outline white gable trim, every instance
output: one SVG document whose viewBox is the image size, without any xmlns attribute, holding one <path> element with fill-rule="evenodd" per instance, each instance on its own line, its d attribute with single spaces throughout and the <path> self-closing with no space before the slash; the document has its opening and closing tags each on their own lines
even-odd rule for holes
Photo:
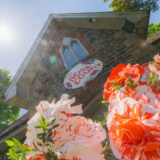
<svg viewBox="0 0 160 160">
<path fill-rule="evenodd" d="M 15 75 L 9 87 L 5 93 L 4 95 L 5 97 L 5 101 L 6 101 L 11 98 L 11 97 L 16 96 L 17 90 L 15 89 L 17 89 L 16 85 L 17 87 L 17 83 L 20 78 L 22 75 L 30 60 L 34 53 L 36 48 L 41 40 L 48 27 L 51 22 L 53 17 L 51 16 L 49 16 L 46 22 L 40 32 L 38 36 L 30 49 L 23 61 Z"/>
</svg>

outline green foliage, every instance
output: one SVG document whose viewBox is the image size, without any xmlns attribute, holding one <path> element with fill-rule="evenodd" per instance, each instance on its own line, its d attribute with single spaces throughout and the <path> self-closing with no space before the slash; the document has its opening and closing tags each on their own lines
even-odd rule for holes
<svg viewBox="0 0 160 160">
<path fill-rule="evenodd" d="M 37 139 L 42 140 L 45 145 L 47 145 L 47 142 L 51 142 L 52 144 L 53 140 L 52 138 L 51 140 L 51 136 L 53 135 L 53 132 L 52 131 L 59 126 L 59 124 L 55 124 L 54 126 L 54 124 L 56 120 L 56 118 L 53 119 L 50 123 L 46 120 L 45 120 L 43 116 L 41 116 L 41 120 L 39 122 L 40 125 L 35 127 L 36 128 L 40 128 L 42 129 L 42 133 L 37 134 Z"/>
<path fill-rule="evenodd" d="M 107 108 L 108 106 L 108 100 L 107 102 L 104 98 L 101 102 L 103 105 L 104 103 Z"/>
<path fill-rule="evenodd" d="M 148 36 L 149 36 L 159 31 L 160 31 L 160 22 L 156 24 L 152 23 L 150 23 L 148 29 Z"/>
<path fill-rule="evenodd" d="M 7 154 L 9 159 L 14 160 L 21 160 L 19 159 L 23 160 L 26 160 L 26 156 L 30 153 L 29 152 L 33 150 L 34 149 L 27 147 L 29 146 L 23 145 L 17 140 L 18 139 L 12 138 L 12 140 L 9 140 L 5 141 L 9 147 L 11 147 L 8 151 L 8 153 Z"/>
<path fill-rule="evenodd" d="M 11 81 L 11 76 L 9 71 L 5 69 L 0 69 L 0 97 L 3 96 L 4 93 L 9 85 Z"/>
<path fill-rule="evenodd" d="M 109 82 L 114 84 L 112 87 L 113 89 L 118 90 L 124 86 L 122 84 L 118 84 L 118 83 L 114 81 L 111 81 Z"/>
<path fill-rule="evenodd" d="M 108 116 L 109 115 L 104 112 L 103 115 L 104 113 L 104 115 L 100 121 L 97 122 L 100 123 L 106 131 L 107 132 L 106 124 Z"/>
<path fill-rule="evenodd" d="M 137 81 L 132 81 L 131 76 L 129 76 L 128 80 L 124 82 L 126 83 L 128 87 L 133 88 L 137 87 L 138 86 L 136 82 Z"/>
<path fill-rule="evenodd" d="M 6 154 L 8 155 L 10 159 L 15 160 L 20 160 L 18 159 L 25 160 L 26 160 L 26 156 L 28 155 L 30 151 L 37 151 L 41 152 L 46 156 L 47 160 L 52 160 L 50 159 L 57 160 L 58 160 L 57 155 L 53 152 L 52 152 L 50 144 L 52 145 L 52 143 L 54 140 L 54 139 L 50 137 L 53 135 L 53 130 L 59 126 L 59 124 L 54 124 L 56 120 L 56 118 L 54 118 L 50 123 L 47 119 L 46 121 L 42 115 L 41 118 L 39 121 L 39 126 L 35 126 L 36 129 L 41 129 L 41 132 L 37 134 L 37 141 L 42 143 L 38 143 L 37 145 L 33 142 L 34 149 L 32 148 L 27 147 L 26 145 L 22 145 L 17 139 L 13 138 L 13 140 L 7 140 L 6 142 L 9 147 L 12 147 L 8 150 L 10 151 Z M 38 146 L 42 146 L 43 149 L 43 146 L 48 146 L 48 152 L 46 153 L 39 150 Z M 35 158 L 36 160 L 36 157 L 33 157 L 33 159 Z"/>
<path fill-rule="evenodd" d="M 158 1 L 160 0 L 112 0 L 111 4 L 108 6 L 111 8 L 113 8 L 113 11 L 123 11 L 121 12 L 126 11 L 141 11 L 139 10 L 150 11 L 148 10 L 154 11 L 158 10 L 159 6 L 158 8 Z M 104 0 L 104 2 L 108 2 L 110 0 Z"/>
<path fill-rule="evenodd" d="M 19 115 L 19 108 L 11 106 L 5 103 L 4 101 L 0 100 L 0 130 L 3 130 L 5 128 L 10 124 L 16 120 L 16 119 Z"/>
<path fill-rule="evenodd" d="M 14 122 L 19 115 L 19 111 L 20 109 L 16 107 L 12 106 L 11 106 L 7 104 L 1 99 L 0 100 L 0 130 L 2 130 L 7 127 L 10 123 Z M 0 69 L 0 97 L 2 97 L 9 85 L 11 81 L 11 77 L 10 72 L 4 69 Z"/>
<path fill-rule="evenodd" d="M 155 81 L 159 79 L 159 78 L 156 74 L 156 73 L 152 71 L 151 73 L 150 71 L 149 78 L 150 84 L 151 86 L 155 84 L 153 83 L 157 82 Z"/>
<path fill-rule="evenodd" d="M 135 80 L 134 82 L 131 78 L 131 76 L 129 76 L 127 80 L 126 79 L 125 84 L 127 87 L 134 88 L 138 86 Z M 109 82 L 113 84 L 112 88 L 116 90 L 118 90 L 123 87 L 125 87 L 123 85 L 118 83 L 121 79 L 119 79 L 118 82 L 112 81 Z"/>
</svg>

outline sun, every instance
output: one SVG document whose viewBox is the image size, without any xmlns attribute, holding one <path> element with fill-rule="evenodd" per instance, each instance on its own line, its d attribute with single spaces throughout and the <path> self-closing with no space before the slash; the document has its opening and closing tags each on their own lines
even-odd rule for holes
<svg viewBox="0 0 160 160">
<path fill-rule="evenodd" d="M 9 43 L 10 42 L 12 38 L 12 34 L 10 28 L 9 27 L 4 25 L 0 25 L 0 43 Z"/>
</svg>

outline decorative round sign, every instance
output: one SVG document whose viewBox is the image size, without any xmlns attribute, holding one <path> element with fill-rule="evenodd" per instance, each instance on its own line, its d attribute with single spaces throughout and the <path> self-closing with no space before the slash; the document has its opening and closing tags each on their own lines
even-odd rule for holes
<svg viewBox="0 0 160 160">
<path fill-rule="evenodd" d="M 101 71 L 103 67 L 103 63 L 99 60 L 95 59 L 91 59 L 91 60 L 84 61 L 80 63 L 70 70 L 66 76 L 64 80 L 64 86 L 69 89 L 74 89 L 79 88 L 83 86 L 88 82 L 96 78 Z"/>
</svg>

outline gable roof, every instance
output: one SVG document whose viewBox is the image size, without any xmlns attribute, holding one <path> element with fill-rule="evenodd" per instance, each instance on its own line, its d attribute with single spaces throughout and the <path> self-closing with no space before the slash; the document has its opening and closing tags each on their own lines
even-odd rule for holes
<svg viewBox="0 0 160 160">
<path fill-rule="evenodd" d="M 106 29 L 119 30 L 121 29 L 121 25 L 124 19 L 126 19 L 126 18 L 136 24 L 137 34 L 144 38 L 146 37 L 147 30 L 148 26 L 149 17 L 149 13 L 143 12 L 144 11 L 141 11 L 137 12 L 113 12 L 79 13 L 57 14 L 50 14 L 46 22 L 40 32 L 37 38 L 30 49 L 25 58 L 14 77 L 9 87 L 4 96 L 5 96 L 4 100 L 10 104 L 13 105 L 23 108 L 28 109 L 29 105 L 29 87 L 33 80 L 39 67 L 42 60 L 45 55 L 45 47 L 47 47 L 47 43 L 42 43 L 47 40 L 48 41 L 54 33 L 50 33 L 53 32 L 53 27 L 55 28 L 59 26 L 74 27 L 78 28 L 83 28 Z M 90 19 L 94 19 L 94 23 L 91 23 Z M 46 38 L 48 35 L 48 39 Z M 36 61 L 36 66 L 35 64 Z"/>
</svg>

